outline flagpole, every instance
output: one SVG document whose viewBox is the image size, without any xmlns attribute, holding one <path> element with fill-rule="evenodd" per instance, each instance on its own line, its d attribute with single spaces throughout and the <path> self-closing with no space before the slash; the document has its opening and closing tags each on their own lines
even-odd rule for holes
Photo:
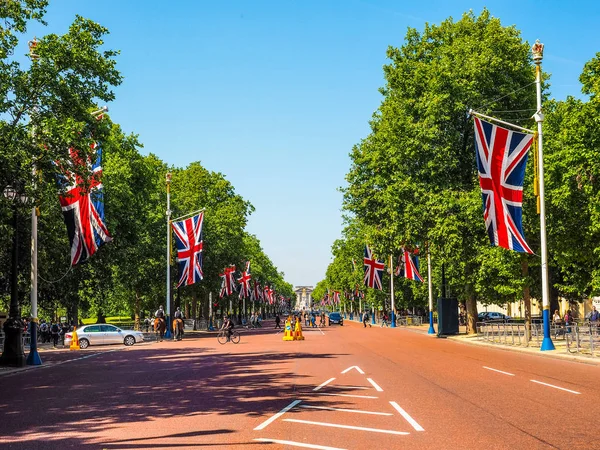
<svg viewBox="0 0 600 450">
<path fill-rule="evenodd" d="M 166 175 L 167 206 L 166 216 L 167 214 L 167 258 L 166 263 L 167 267 L 166 278 L 166 327 L 165 338 L 171 338 L 170 313 L 170 298 L 171 294 L 170 277 L 170 261 L 171 257 L 170 253 L 171 247 L 171 225 L 170 194 L 171 173 L 169 171 Z"/>
<path fill-rule="evenodd" d="M 431 260 L 429 246 L 427 243 L 427 252 L 428 274 L 428 282 L 429 304 L 429 325 L 428 334 L 435 334 L 435 330 L 433 324 L 433 292 L 432 285 L 431 264 Z"/>
<path fill-rule="evenodd" d="M 542 72 L 541 67 L 544 45 L 537 40 L 532 47 L 533 59 L 536 66 L 536 81 L 537 111 L 534 117 L 537 123 L 538 135 L 538 170 L 539 190 L 540 212 L 540 231 L 541 253 L 542 279 L 543 319 L 544 336 L 541 347 L 541 351 L 554 350 L 555 348 L 550 336 L 550 304 L 549 287 L 548 264 L 545 211 L 543 159 L 542 132 L 542 124 L 544 117 L 542 111 L 541 82 Z"/>
<path fill-rule="evenodd" d="M 396 327 L 395 305 L 394 298 L 394 285 L 393 280 L 394 278 L 393 260 L 393 255 L 390 254 L 389 261 L 390 275 L 391 305 L 391 309 L 390 326 L 392 327 Z"/>
</svg>

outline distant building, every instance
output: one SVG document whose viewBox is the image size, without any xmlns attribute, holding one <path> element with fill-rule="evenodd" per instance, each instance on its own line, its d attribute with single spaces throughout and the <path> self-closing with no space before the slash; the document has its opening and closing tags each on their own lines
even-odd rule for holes
<svg viewBox="0 0 600 450">
<path fill-rule="evenodd" d="M 312 308 L 312 298 L 313 286 L 297 286 L 293 289 L 296 294 L 296 303 L 294 308 L 298 310 L 308 310 Z"/>
</svg>

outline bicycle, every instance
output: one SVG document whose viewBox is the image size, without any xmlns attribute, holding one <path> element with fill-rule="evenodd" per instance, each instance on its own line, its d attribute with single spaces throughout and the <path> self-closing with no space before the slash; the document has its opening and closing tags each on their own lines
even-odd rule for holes
<svg viewBox="0 0 600 450">
<path fill-rule="evenodd" d="M 217 336 L 217 339 L 220 344 L 224 345 L 228 340 L 227 334 L 227 330 L 220 330 Z M 238 332 L 234 330 L 232 330 L 231 338 L 230 339 L 234 344 L 238 344 L 240 341 L 240 336 Z"/>
</svg>

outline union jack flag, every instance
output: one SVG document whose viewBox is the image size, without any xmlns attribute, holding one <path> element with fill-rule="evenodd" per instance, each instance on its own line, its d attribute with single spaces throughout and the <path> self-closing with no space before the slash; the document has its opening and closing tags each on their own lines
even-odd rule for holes
<svg viewBox="0 0 600 450">
<path fill-rule="evenodd" d="M 256 302 L 254 301 L 259 301 L 263 299 L 262 289 L 260 285 L 258 284 L 256 280 L 254 282 L 254 288 L 252 289 L 251 296 L 251 301 Z"/>
<path fill-rule="evenodd" d="M 203 240 L 202 241 L 203 212 L 184 220 L 171 223 L 174 231 L 177 250 L 178 252 L 177 256 L 179 268 L 179 279 L 177 287 L 191 285 L 203 279 L 202 262 Z"/>
<path fill-rule="evenodd" d="M 410 253 L 405 249 L 403 249 L 402 258 L 402 262 L 399 267 L 403 267 L 404 273 L 405 278 L 417 281 L 423 282 L 423 279 L 419 273 L 417 266 Z"/>
<path fill-rule="evenodd" d="M 525 240 L 522 224 L 522 212 L 523 184 L 528 153 L 533 141 L 533 135 L 513 131 L 491 124 L 474 117 L 476 155 L 482 198 L 485 224 L 491 244 L 520 252 L 533 253 Z"/>
<path fill-rule="evenodd" d="M 240 289 L 239 296 L 241 298 L 246 298 L 250 296 L 251 287 L 250 284 L 251 277 L 250 274 L 250 260 L 246 264 L 246 270 L 242 272 L 241 277 L 237 280 L 240 285 Z"/>
<path fill-rule="evenodd" d="M 384 271 L 385 267 L 384 262 L 376 259 L 372 254 L 371 249 L 366 245 L 364 255 L 364 284 L 368 287 L 377 289 L 382 290 L 382 275 Z"/>
<path fill-rule="evenodd" d="M 333 291 L 332 299 L 332 303 L 335 304 L 339 304 L 340 302 L 340 292 L 338 291 Z"/>
<path fill-rule="evenodd" d="M 223 279 L 221 288 L 220 297 L 228 296 L 232 294 L 235 288 L 234 273 L 236 269 L 234 265 L 232 265 L 224 269 L 224 273 L 218 275 Z"/>
<path fill-rule="evenodd" d="M 65 170 L 58 180 L 60 187 L 64 189 L 65 193 L 59 195 L 59 199 L 63 213 L 71 248 L 71 266 L 85 261 L 96 252 L 100 246 L 112 240 L 104 222 L 104 214 L 103 191 L 101 181 L 102 173 L 101 160 L 102 152 L 101 148 L 96 142 L 89 147 L 96 152 L 96 160 L 91 166 L 92 176 L 86 181 L 73 170 Z M 74 169 L 83 166 L 85 163 L 77 150 L 70 148 L 69 153 L 71 159 L 70 163 Z"/>
</svg>

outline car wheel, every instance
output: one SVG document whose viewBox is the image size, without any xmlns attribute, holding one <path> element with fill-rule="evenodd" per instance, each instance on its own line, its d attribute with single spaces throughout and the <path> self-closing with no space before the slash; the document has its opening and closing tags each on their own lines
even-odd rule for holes
<svg viewBox="0 0 600 450">
<path fill-rule="evenodd" d="M 131 346 L 135 344 L 135 338 L 132 336 L 126 336 L 124 340 L 124 345 L 129 346 Z"/>
<path fill-rule="evenodd" d="M 79 345 L 81 349 L 86 349 L 89 345 L 89 341 L 86 339 L 84 338 L 79 340 Z"/>
</svg>

